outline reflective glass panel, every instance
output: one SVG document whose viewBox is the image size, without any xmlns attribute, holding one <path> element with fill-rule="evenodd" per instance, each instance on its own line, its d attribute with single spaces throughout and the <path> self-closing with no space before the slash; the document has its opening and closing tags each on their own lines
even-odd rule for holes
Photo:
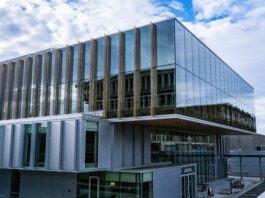
<svg viewBox="0 0 265 198">
<path fill-rule="evenodd" d="M 140 28 L 140 55 L 141 69 L 146 69 L 150 68 L 151 64 L 151 60 L 150 53 L 151 53 L 150 48 L 150 26 L 147 26 Z"/>
<path fill-rule="evenodd" d="M 100 38 L 99 40 L 98 38 L 98 62 L 97 73 L 97 77 L 103 77 L 104 73 L 104 38 Z"/>
<path fill-rule="evenodd" d="M 32 130 L 32 126 L 31 124 L 28 124 L 24 125 L 24 140 L 23 157 L 23 166 L 25 167 L 29 167 L 30 163 L 30 159 L 31 145 L 31 138 Z"/>
<path fill-rule="evenodd" d="M 176 60 L 176 64 L 180 66 L 185 68 L 185 49 L 184 32 L 184 28 L 180 23 L 176 21 L 175 26 L 175 36 L 176 34 L 175 41 Z"/>
<path fill-rule="evenodd" d="M 132 30 L 125 32 L 125 72 L 133 71 L 134 69 L 134 31 Z"/>
<path fill-rule="evenodd" d="M 117 34 L 115 34 L 111 36 L 111 75 L 116 74 L 118 74 L 118 65 L 119 61 L 118 63 L 119 57 L 119 35 Z"/>
<path fill-rule="evenodd" d="M 73 81 L 77 81 L 77 77 L 78 63 L 78 44 L 77 44 L 73 46 L 74 50 L 73 63 L 73 79 L 72 77 Z"/>
<path fill-rule="evenodd" d="M 47 123 L 39 123 L 37 124 L 36 125 L 36 145 L 35 150 L 35 167 L 44 167 L 45 165 L 46 146 L 46 139 L 47 127 Z"/>
<path fill-rule="evenodd" d="M 175 63 L 175 55 L 174 51 L 175 39 L 174 30 L 175 26 L 175 20 L 168 20 L 170 21 L 161 22 L 156 24 L 157 30 L 157 65 L 160 66 L 171 64 Z"/>
<path fill-rule="evenodd" d="M 89 79 L 90 77 L 90 42 L 86 42 L 85 44 L 86 48 L 85 61 L 85 79 Z"/>
</svg>

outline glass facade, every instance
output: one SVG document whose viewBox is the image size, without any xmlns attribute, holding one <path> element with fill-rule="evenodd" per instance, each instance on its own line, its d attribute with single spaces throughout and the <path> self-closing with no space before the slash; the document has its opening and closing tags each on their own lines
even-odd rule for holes
<svg viewBox="0 0 265 198">
<path fill-rule="evenodd" d="M 95 198 L 128 198 L 153 198 L 153 176 L 152 172 L 141 173 L 121 172 L 91 172 L 89 173 L 82 173 L 78 174 L 77 181 L 77 198 L 88 198 L 86 197 Z"/>
<path fill-rule="evenodd" d="M 255 120 L 254 97 L 254 89 L 198 39 L 175 19 L 171 19 L 109 36 L 110 44 L 102 37 L 96 40 L 96 47 L 90 47 L 91 41 L 84 42 L 84 53 L 79 52 L 79 44 L 60 49 L 62 54 L 61 58 L 54 49 L 48 50 L 51 54 L 51 78 L 44 79 L 45 68 L 49 61 L 45 61 L 45 52 L 40 52 L 33 56 L 24 57 L 24 70 L 21 102 L 19 106 L 22 117 L 40 116 L 42 112 L 42 107 L 48 99 L 47 115 L 58 114 L 75 113 L 80 102 L 84 105 L 81 111 L 87 112 L 91 110 L 104 110 L 103 101 L 109 100 L 107 109 L 106 118 L 114 118 L 120 115 L 124 117 L 143 116 L 151 114 L 151 109 L 155 109 L 155 114 L 180 114 L 225 125 L 252 131 L 256 131 Z M 5 117 L 5 100 L 9 100 L 8 96 L 16 90 L 2 83 L 0 89 L 2 101 L 1 119 L 11 119 L 9 111 L 15 111 L 12 104 Z M 110 77 L 110 94 L 104 98 L 105 87 L 103 77 Z M 4 62 L 0 64 L 2 73 L 7 72 L 10 64 Z M 104 76 L 104 68 L 110 64 L 109 76 Z M 89 94 L 93 100 L 89 107 Z M 31 57 L 31 65 L 25 60 Z M 78 68 L 83 71 L 78 75 Z M 90 81 L 93 88 L 89 89 Z M 47 85 L 49 92 L 44 90 Z M 91 71 L 91 65 L 96 68 Z M 77 98 L 77 92 L 82 94 Z M 41 62 L 35 61 L 37 57 Z M 76 82 L 81 81 L 81 86 Z M 8 78 L 13 78 L 11 74 Z M 119 74 L 123 77 L 118 78 Z M 119 103 L 121 108 L 118 110 Z"/>
<path fill-rule="evenodd" d="M 30 159 L 31 145 L 32 128 L 32 125 L 30 124 L 26 124 L 24 127 L 24 140 L 23 157 L 23 166 L 25 167 L 29 167 L 30 163 Z"/>
<path fill-rule="evenodd" d="M 47 127 L 47 123 L 38 123 L 36 126 L 36 136 L 35 159 L 35 167 L 44 167 L 45 165 L 46 146 L 46 139 Z"/>
<path fill-rule="evenodd" d="M 86 142 L 85 157 L 85 161 L 86 167 L 97 167 L 98 159 L 98 124 L 95 122 L 86 121 Z"/>
<path fill-rule="evenodd" d="M 216 171 L 218 171 L 217 176 L 219 178 L 224 178 L 226 175 L 226 171 L 220 169 L 225 169 L 226 165 L 224 157 L 225 151 L 221 148 L 223 148 L 224 142 L 216 143 L 216 136 L 210 136 L 202 135 L 187 133 L 176 132 L 160 129 L 148 129 L 151 134 L 151 159 L 152 163 L 163 162 L 170 162 L 175 163 L 180 165 L 182 164 L 197 163 L 197 176 L 198 184 L 201 184 L 215 180 Z M 216 164 L 215 160 L 217 155 L 219 155 L 219 159 L 218 170 L 215 170 Z M 223 145 L 216 148 L 215 149 L 215 145 Z M 217 150 L 217 153 L 214 152 Z"/>
<path fill-rule="evenodd" d="M 21 175 L 20 171 L 14 170 L 12 170 L 11 175 L 11 189 L 10 198 L 19 198 L 20 188 L 20 175 Z"/>
</svg>

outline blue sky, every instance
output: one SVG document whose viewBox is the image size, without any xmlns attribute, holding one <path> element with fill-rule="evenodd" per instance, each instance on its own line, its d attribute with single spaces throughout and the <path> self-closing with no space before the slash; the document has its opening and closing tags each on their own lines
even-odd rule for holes
<svg viewBox="0 0 265 198">
<path fill-rule="evenodd" d="M 168 18 L 176 17 L 197 36 L 255 88 L 257 124 L 258 132 L 265 134 L 265 91 L 264 87 L 265 71 L 265 0 L 167 0 L 163 1 L 155 0 L 49 0 L 0 0 L 0 61 L 49 48 L 55 47 L 60 47 L 80 41 L 85 41 L 100 35 L 108 34 L 133 27 L 138 26 Z"/>
</svg>

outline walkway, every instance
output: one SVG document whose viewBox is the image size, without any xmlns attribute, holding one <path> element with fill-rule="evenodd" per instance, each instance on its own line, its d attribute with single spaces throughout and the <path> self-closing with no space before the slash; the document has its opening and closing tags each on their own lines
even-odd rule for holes
<svg viewBox="0 0 265 198">
<path fill-rule="evenodd" d="M 214 191 L 214 198 L 247 198 L 247 197 L 242 197 L 243 194 L 249 191 L 250 191 L 250 189 L 254 188 L 260 184 L 261 182 L 262 184 L 264 183 L 260 181 L 260 178 L 243 178 L 243 182 L 245 185 L 244 189 L 232 188 L 232 194 L 228 195 L 222 194 L 219 193 L 223 190 L 221 189 L 227 189 L 227 191 L 230 187 L 230 182 L 225 179 L 218 180 L 211 182 L 208 183 L 210 188 L 211 187 L 212 187 Z M 207 197 L 205 191 L 204 193 L 198 192 L 197 197 Z M 228 178 L 240 179 L 240 177 L 230 177 Z M 252 198 L 253 197 L 249 197 L 248 198 Z M 264 190 L 260 193 L 261 194 Z M 256 198 L 258 196 L 254 197 Z"/>
</svg>

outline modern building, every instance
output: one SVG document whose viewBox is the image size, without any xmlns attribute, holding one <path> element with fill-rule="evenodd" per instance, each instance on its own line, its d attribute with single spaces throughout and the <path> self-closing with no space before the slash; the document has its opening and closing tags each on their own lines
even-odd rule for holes
<svg viewBox="0 0 265 198">
<path fill-rule="evenodd" d="M 174 18 L 91 40 L 62 48 L 47 50 L 1 62 L 0 67 L 0 127 L 0 197 L 11 198 L 126 198 L 156 198 L 195 197 L 196 185 L 226 177 L 227 169 L 225 154 L 227 153 L 225 135 L 255 134 L 254 89 L 221 59 L 178 21 Z"/>
</svg>

